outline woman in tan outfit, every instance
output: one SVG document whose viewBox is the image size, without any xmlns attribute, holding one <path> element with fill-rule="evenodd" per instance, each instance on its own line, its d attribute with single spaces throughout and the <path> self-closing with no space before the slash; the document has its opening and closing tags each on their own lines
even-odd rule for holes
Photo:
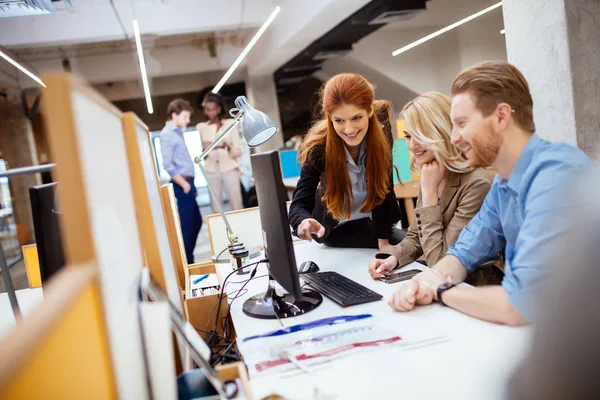
<svg viewBox="0 0 600 400">
<path fill-rule="evenodd" d="M 217 198 L 211 198 L 211 205 L 214 212 L 218 212 L 216 201 L 223 208 L 222 192 L 224 188 L 233 211 L 243 208 L 240 182 L 241 168 L 236 160 L 241 154 L 239 125 L 230 131 L 222 142 L 208 154 L 205 160 L 204 169 L 206 173 L 206 177 Z M 227 114 L 224 102 L 219 94 L 209 93 L 204 99 L 203 103 L 204 111 L 208 121 L 197 124 L 196 128 L 200 135 L 203 149 L 209 145 L 225 130 L 233 123 L 234 119 L 226 119 Z"/>
<path fill-rule="evenodd" d="M 482 168 L 470 168 L 465 157 L 458 148 L 451 144 L 452 123 L 450 117 L 451 100 L 443 94 L 429 91 L 406 104 L 402 111 L 404 122 L 407 146 L 414 156 L 412 169 L 420 172 L 420 190 L 415 211 L 415 221 L 411 225 L 404 240 L 397 245 L 388 247 L 382 251 L 395 258 L 395 262 L 387 262 L 383 259 L 373 260 L 369 265 L 369 273 L 375 280 L 392 270 L 414 261 L 423 255 L 429 267 L 435 265 L 456 241 L 461 231 L 478 212 L 491 186 L 493 175 Z"/>
</svg>

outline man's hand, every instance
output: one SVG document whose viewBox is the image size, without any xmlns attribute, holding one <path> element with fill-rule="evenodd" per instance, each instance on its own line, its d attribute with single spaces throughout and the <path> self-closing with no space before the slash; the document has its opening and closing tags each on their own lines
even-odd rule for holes
<svg viewBox="0 0 600 400">
<path fill-rule="evenodd" d="M 388 302 L 391 308 L 397 311 L 406 312 L 412 310 L 415 305 L 427 305 L 432 303 L 435 290 L 433 290 L 429 287 L 420 285 L 417 281 L 412 280 L 404 283 L 391 297 Z"/>
<path fill-rule="evenodd" d="M 433 292 L 433 299 L 437 301 L 437 288 L 442 284 L 446 282 L 452 282 L 451 276 L 444 277 L 438 270 L 430 268 L 426 268 L 420 273 L 413 277 L 413 281 L 417 282 L 421 286 L 430 288 Z"/>
<path fill-rule="evenodd" d="M 444 177 L 446 169 L 439 165 L 437 161 L 433 161 L 422 166 L 420 173 L 420 185 L 423 197 L 423 206 L 429 206 L 438 204 L 438 188 Z"/>
<path fill-rule="evenodd" d="M 191 186 L 187 181 L 183 181 L 181 186 L 185 194 L 188 194 L 191 190 Z"/>
<path fill-rule="evenodd" d="M 369 263 L 368 269 L 370 276 L 374 279 L 378 279 L 388 273 L 392 270 L 397 266 L 398 262 L 397 258 L 394 256 L 390 256 L 384 260 L 380 259 L 375 259 Z"/>
<path fill-rule="evenodd" d="M 316 234 L 317 237 L 320 238 L 325 234 L 325 228 L 316 220 L 312 218 L 307 218 L 301 222 L 297 229 L 297 236 L 302 239 L 309 240 L 307 241 L 312 241 L 311 234 Z"/>
</svg>

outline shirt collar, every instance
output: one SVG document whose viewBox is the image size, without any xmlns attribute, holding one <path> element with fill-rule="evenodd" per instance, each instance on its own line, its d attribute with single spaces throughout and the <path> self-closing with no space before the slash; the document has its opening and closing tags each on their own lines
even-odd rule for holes
<svg viewBox="0 0 600 400">
<path fill-rule="evenodd" d="M 511 174 L 508 180 L 500 179 L 500 186 L 506 186 L 516 193 L 519 193 L 520 184 L 523 176 L 535 153 L 536 148 L 542 143 L 541 139 L 534 133 L 530 138 L 511 173 Z"/>
<path fill-rule="evenodd" d="M 361 144 L 359 152 L 358 163 L 355 163 L 349 151 L 346 146 L 345 144 L 344 147 L 347 162 L 348 163 L 354 166 L 359 166 L 364 164 L 364 160 L 366 155 L 366 140 L 364 140 Z"/>
<path fill-rule="evenodd" d="M 183 131 L 172 122 L 171 121 L 167 121 L 166 123 L 166 127 L 172 131 L 183 134 Z"/>
</svg>

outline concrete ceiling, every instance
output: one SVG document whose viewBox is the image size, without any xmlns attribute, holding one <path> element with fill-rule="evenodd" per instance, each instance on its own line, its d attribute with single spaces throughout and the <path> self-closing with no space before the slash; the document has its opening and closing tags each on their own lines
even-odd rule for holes
<svg viewBox="0 0 600 400">
<path fill-rule="evenodd" d="M 257 75 L 269 74 L 311 42 L 370 0 L 72 0 L 73 8 L 63 2 L 53 3 L 57 9 L 55 15 L 4 19 L 0 24 L 0 48 L 39 76 L 48 71 L 64 69 L 64 60 L 68 59 L 71 71 L 116 100 L 141 96 L 139 70 L 133 37 L 132 21 L 135 16 L 139 22 L 148 72 L 152 87 L 157 86 L 164 88 L 177 77 L 190 77 L 186 87 L 191 91 L 202 89 L 198 85 L 215 76 L 220 77 L 237 57 L 243 48 L 277 5 L 282 7 L 280 14 L 255 47 L 248 60 L 244 61 L 231 81 L 243 79 L 246 73 Z M 36 88 L 36 83 L 0 59 L 0 87 Z"/>
<path fill-rule="evenodd" d="M 68 59 L 71 71 L 96 87 L 109 98 L 117 100 L 142 96 L 139 72 L 131 22 L 134 17 L 139 21 L 148 72 L 153 90 L 166 94 L 179 90 L 196 91 L 214 83 L 232 63 L 258 28 L 277 5 L 282 7 L 281 12 L 230 81 L 243 80 L 246 74 L 257 75 L 270 74 L 344 19 L 369 2 L 369 0 L 72 0 L 72 8 L 64 2 L 52 3 L 58 9 L 54 15 L 3 19 L 0 24 L 0 48 L 15 58 L 36 74 L 64 69 L 64 60 Z M 427 4 L 428 9 L 409 21 L 388 24 L 383 30 L 424 29 L 444 26 L 492 4 L 495 0 L 431 0 Z M 36 88 L 36 83 L 0 59 L 0 87 Z"/>
</svg>

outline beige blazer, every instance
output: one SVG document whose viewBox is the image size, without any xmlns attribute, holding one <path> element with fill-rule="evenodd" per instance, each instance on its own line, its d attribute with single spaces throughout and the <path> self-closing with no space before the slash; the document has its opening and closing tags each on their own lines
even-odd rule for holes
<svg viewBox="0 0 600 400">
<path fill-rule="evenodd" d="M 205 171 L 213 173 L 217 171 L 217 167 L 222 172 L 226 172 L 238 168 L 240 168 L 236 160 L 241 154 L 239 125 L 231 130 L 224 139 L 219 146 L 211 151 L 206 158 L 204 167 Z M 217 124 L 209 124 L 206 122 L 199 123 L 195 126 L 200 135 L 203 146 L 211 143 L 235 121 L 232 119 L 223 119 L 221 127 L 217 132 Z"/>
<path fill-rule="evenodd" d="M 409 228 L 406 236 L 401 243 L 386 250 L 385 252 L 394 255 L 402 266 L 414 261 L 423 255 L 429 267 L 434 265 L 445 256 L 448 249 L 455 244 L 461 231 L 478 212 L 491 186 L 493 175 L 484 169 L 478 168 L 468 173 L 464 174 L 449 172 L 448 181 L 441 195 L 438 205 L 423 207 L 421 191 L 419 194 L 415 211 L 415 219 Z"/>
</svg>

